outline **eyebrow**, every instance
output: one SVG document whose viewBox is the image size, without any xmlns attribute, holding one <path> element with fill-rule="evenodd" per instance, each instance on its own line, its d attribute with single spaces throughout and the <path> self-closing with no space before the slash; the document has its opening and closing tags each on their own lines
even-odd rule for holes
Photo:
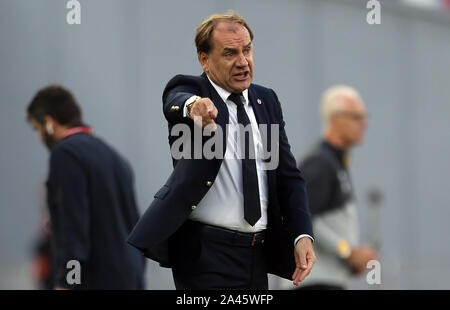
<svg viewBox="0 0 450 310">
<path fill-rule="evenodd" d="M 223 49 L 222 53 L 232 52 L 236 52 L 238 50 L 235 48 L 227 48 L 227 47 Z"/>
<path fill-rule="evenodd" d="M 235 48 L 226 47 L 223 49 L 223 53 L 228 52 L 235 52 L 238 50 Z M 245 46 L 243 47 L 245 48 L 249 48 L 252 44 L 252 42 L 250 42 Z"/>
</svg>

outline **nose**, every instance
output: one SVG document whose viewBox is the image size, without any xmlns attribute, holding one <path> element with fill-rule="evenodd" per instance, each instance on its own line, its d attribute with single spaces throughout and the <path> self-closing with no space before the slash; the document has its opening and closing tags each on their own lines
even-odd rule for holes
<svg viewBox="0 0 450 310">
<path fill-rule="evenodd" d="M 237 60 L 236 65 L 240 67 L 244 67 L 248 66 L 248 62 L 246 56 L 242 53 L 241 52 Z"/>
</svg>

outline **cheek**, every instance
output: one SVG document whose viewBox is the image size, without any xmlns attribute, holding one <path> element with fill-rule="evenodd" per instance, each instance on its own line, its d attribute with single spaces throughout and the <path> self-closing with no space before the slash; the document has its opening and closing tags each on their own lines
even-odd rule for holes
<svg viewBox="0 0 450 310">
<path fill-rule="evenodd" d="M 250 68 L 253 69 L 253 64 L 254 66 L 253 60 L 252 56 L 251 58 L 250 56 L 247 60 L 248 63 Z"/>
<path fill-rule="evenodd" d="M 48 135 L 47 135 L 45 131 L 41 130 L 43 131 L 40 131 L 40 138 L 42 142 L 46 142 L 47 140 Z"/>
<path fill-rule="evenodd" d="M 230 75 L 231 68 L 232 67 L 225 63 L 218 63 L 214 65 L 213 69 L 215 73 L 223 77 L 227 75 Z"/>
<path fill-rule="evenodd" d="M 351 132 L 355 134 L 359 134 L 360 130 L 360 128 L 359 124 L 355 123 L 353 124 L 351 124 Z"/>
<path fill-rule="evenodd" d="M 345 135 L 346 134 L 350 133 L 352 131 L 351 124 L 350 124 L 344 120 L 340 120 L 335 124 L 337 124 L 336 128 Z"/>
<path fill-rule="evenodd" d="M 356 138 L 359 134 L 359 130 L 357 125 L 356 127 L 356 124 L 348 123 L 346 124 L 345 124 L 343 128 L 346 136 L 350 139 L 352 140 Z"/>
</svg>

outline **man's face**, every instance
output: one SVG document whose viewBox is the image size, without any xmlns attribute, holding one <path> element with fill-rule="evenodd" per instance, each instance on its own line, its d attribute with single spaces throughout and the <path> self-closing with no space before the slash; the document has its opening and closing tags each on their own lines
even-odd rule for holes
<svg viewBox="0 0 450 310">
<path fill-rule="evenodd" d="M 214 82 L 221 87 L 226 90 L 233 93 L 238 93 L 250 87 L 253 76 L 253 48 L 249 32 L 244 26 L 237 23 L 225 22 L 219 22 L 213 32 L 212 37 L 212 47 L 209 54 L 203 53 L 199 53 L 199 59 L 202 65 L 203 69 Z"/>
<path fill-rule="evenodd" d="M 354 98 L 346 97 L 341 110 L 335 114 L 335 128 L 340 134 L 342 139 L 348 147 L 362 143 L 364 139 L 364 133 L 367 126 L 367 116 L 365 107 L 363 102 L 358 98 Z"/>
<path fill-rule="evenodd" d="M 41 124 L 35 120 L 31 119 L 30 122 L 31 127 L 39 133 L 41 142 L 43 142 L 46 147 L 50 150 L 53 147 L 56 142 L 55 138 L 46 131 L 45 125 Z"/>
</svg>

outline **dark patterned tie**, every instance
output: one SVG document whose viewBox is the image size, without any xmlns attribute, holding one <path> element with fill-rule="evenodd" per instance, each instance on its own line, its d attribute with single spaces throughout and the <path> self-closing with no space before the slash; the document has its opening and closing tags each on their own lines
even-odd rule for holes
<svg viewBox="0 0 450 310">
<path fill-rule="evenodd" d="M 241 160 L 242 164 L 242 169 L 244 201 L 244 218 L 252 227 L 259 220 L 261 216 L 260 199 L 259 194 L 258 179 L 256 167 L 255 156 L 250 157 L 249 154 L 255 154 L 254 149 L 253 137 L 249 119 L 244 107 L 243 102 L 241 98 L 242 94 L 235 94 L 233 93 L 227 98 L 236 104 L 237 108 L 237 115 L 238 123 L 249 129 L 248 131 L 240 132 L 241 150 L 241 155 L 244 148 L 245 154 Z"/>
</svg>

